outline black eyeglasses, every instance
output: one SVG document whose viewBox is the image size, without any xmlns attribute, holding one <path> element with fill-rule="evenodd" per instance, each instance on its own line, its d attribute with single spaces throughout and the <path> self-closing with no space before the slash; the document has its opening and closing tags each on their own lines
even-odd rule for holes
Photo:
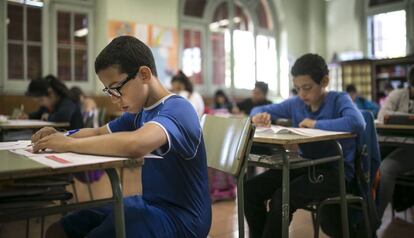
<svg viewBox="0 0 414 238">
<path fill-rule="evenodd" d="M 129 81 L 135 77 L 138 72 L 139 71 L 137 71 L 130 75 L 129 75 L 123 80 L 117 83 L 116 82 L 116 86 L 109 87 L 105 87 L 103 90 L 103 91 L 106 95 L 116 97 L 118 98 L 122 96 L 121 92 L 120 91 L 123 86 Z"/>
</svg>

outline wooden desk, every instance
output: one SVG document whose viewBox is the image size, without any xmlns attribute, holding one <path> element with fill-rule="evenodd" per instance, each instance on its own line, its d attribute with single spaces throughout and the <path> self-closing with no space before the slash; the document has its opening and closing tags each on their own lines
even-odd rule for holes
<svg viewBox="0 0 414 238">
<path fill-rule="evenodd" d="M 338 173 L 341 202 L 341 211 L 342 223 L 343 237 L 349 237 L 347 208 L 344 166 L 344 162 L 342 149 L 340 144 L 335 140 L 342 139 L 352 138 L 356 136 L 348 133 L 308 137 L 294 134 L 278 134 L 266 132 L 257 132 L 254 137 L 253 144 L 266 145 L 270 147 L 277 147 L 280 154 L 274 154 L 276 158 L 272 158 L 272 163 L 261 162 L 260 159 L 256 160 L 249 159 L 248 164 L 254 166 L 266 167 L 273 169 L 282 169 L 282 176 L 283 180 L 282 187 L 282 237 L 289 237 L 289 207 L 290 179 L 289 173 L 290 169 L 295 169 L 312 166 L 333 161 L 338 161 L 339 175 Z M 289 154 L 290 152 L 284 146 L 291 145 L 295 145 L 312 142 L 316 142 L 320 141 L 332 141 L 335 146 L 338 155 L 329 157 L 312 160 L 298 157 L 292 159 Z"/>
<path fill-rule="evenodd" d="M 377 130 L 378 136 L 378 141 L 381 146 L 389 146 L 406 147 L 410 147 L 414 146 L 414 125 L 404 125 L 384 124 L 376 122 L 375 125 Z"/>
<path fill-rule="evenodd" d="M 81 209 L 96 207 L 104 205 L 108 203 L 113 203 L 114 209 L 116 231 L 117 237 L 125 238 L 125 228 L 122 191 L 116 168 L 121 168 L 131 166 L 142 165 L 143 159 L 127 159 L 120 161 L 115 161 L 61 168 L 53 169 L 42 164 L 36 162 L 24 156 L 5 150 L 0 150 L 0 181 L 37 176 L 69 173 L 99 169 L 105 169 L 109 177 L 111 184 L 113 196 L 111 198 L 79 203 L 42 208 L 25 209 L 25 212 L 18 212 L 11 214 L 0 215 L 0 220 L 4 220 L 6 221 L 11 217 L 18 219 L 26 217 L 28 213 L 32 216 L 46 215 L 66 212 Z"/>
<path fill-rule="evenodd" d="M 0 141 L 1 143 L 4 139 L 4 135 L 5 131 L 16 130 L 31 130 L 35 131 L 41 128 L 48 126 L 56 128 L 68 128 L 70 124 L 67 122 L 58 123 L 45 121 L 37 120 L 9 120 L 6 122 L 0 122 Z"/>
</svg>

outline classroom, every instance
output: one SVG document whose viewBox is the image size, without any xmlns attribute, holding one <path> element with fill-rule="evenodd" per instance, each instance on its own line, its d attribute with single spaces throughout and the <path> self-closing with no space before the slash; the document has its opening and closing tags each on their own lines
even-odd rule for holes
<svg viewBox="0 0 414 238">
<path fill-rule="evenodd" d="M 107 237 L 127 238 L 156 237 L 239 238 L 316 237 L 375 238 L 412 237 L 414 227 L 414 0 L 0 0 L 0 171 L 0 238 Z"/>
</svg>

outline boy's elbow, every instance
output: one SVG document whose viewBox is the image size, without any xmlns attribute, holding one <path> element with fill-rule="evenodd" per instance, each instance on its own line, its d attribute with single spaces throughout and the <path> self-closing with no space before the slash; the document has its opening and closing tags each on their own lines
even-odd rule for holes
<svg viewBox="0 0 414 238">
<path fill-rule="evenodd" d="M 366 126 L 366 125 L 365 121 L 361 120 L 352 120 L 354 121 L 352 127 L 352 132 L 354 133 L 358 133 L 365 130 Z"/>
</svg>

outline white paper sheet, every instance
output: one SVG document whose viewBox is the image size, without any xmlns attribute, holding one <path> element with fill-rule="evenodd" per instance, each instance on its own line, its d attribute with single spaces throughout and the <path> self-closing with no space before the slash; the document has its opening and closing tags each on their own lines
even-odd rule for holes
<svg viewBox="0 0 414 238">
<path fill-rule="evenodd" d="M 5 142 L 0 142 L 0 150 L 5 150 L 20 149 L 24 149 L 31 145 L 31 141 L 29 140 L 19 140 L 21 141 Z"/>
<path fill-rule="evenodd" d="M 116 161 L 127 160 L 130 158 L 118 157 L 100 156 L 94 155 L 90 155 L 71 153 L 56 153 L 51 151 L 43 153 L 32 153 L 31 147 L 27 147 L 29 148 L 10 150 L 13 152 L 27 157 L 37 162 L 45 165 L 52 168 L 60 168 L 91 164 L 109 162 Z M 150 154 L 143 157 L 148 158 L 163 159 L 163 157 L 158 156 Z"/>
<path fill-rule="evenodd" d="M 266 133 L 283 134 L 287 134 L 291 133 L 292 134 L 296 134 L 310 137 L 321 136 L 332 135 L 343 134 L 347 134 L 347 132 L 328 131 L 324 130 L 315 129 L 309 128 L 301 128 L 287 127 L 272 125 L 270 128 L 266 127 L 260 127 L 256 128 L 256 132 L 259 133 Z"/>
</svg>

